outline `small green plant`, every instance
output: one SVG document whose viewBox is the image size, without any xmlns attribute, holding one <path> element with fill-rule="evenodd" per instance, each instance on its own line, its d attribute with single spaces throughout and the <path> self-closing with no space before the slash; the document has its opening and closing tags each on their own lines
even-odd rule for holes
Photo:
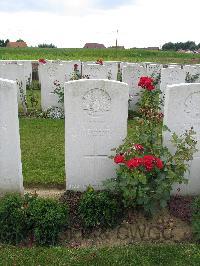
<svg viewBox="0 0 200 266">
<path fill-rule="evenodd" d="M 58 96 L 58 103 L 64 104 L 64 88 L 57 79 L 56 81 L 55 79 L 54 84 L 55 88 L 53 92 L 55 94 Z M 78 68 L 78 64 L 74 64 L 74 69 L 71 75 L 70 81 L 71 80 L 78 80 L 82 78 L 81 74 Z"/>
<path fill-rule="evenodd" d="M 58 96 L 58 103 L 64 104 L 64 88 L 57 79 L 56 81 L 55 79 L 54 84 L 55 88 L 53 92 L 55 94 Z"/>
<path fill-rule="evenodd" d="M 78 210 L 81 218 L 85 227 L 87 228 L 102 227 L 112 227 L 117 224 L 122 214 L 122 207 L 119 199 L 117 199 L 115 195 L 106 191 L 94 191 L 94 190 L 90 188 L 83 195 L 80 201 Z"/>
<path fill-rule="evenodd" d="M 200 241 L 200 196 L 198 196 L 194 201 L 192 205 L 192 230 L 195 237 L 198 242 Z"/>
<path fill-rule="evenodd" d="M 74 70 L 71 76 L 70 80 L 77 80 L 81 79 L 81 74 L 78 68 L 78 64 L 74 64 Z"/>
<path fill-rule="evenodd" d="M 25 92 L 24 94 L 23 86 L 23 82 L 18 80 L 16 80 L 17 85 L 19 90 L 19 95 L 23 109 L 24 115 L 27 115 L 28 111 L 27 109 L 28 107 L 26 96 Z"/>
<path fill-rule="evenodd" d="M 24 205 L 24 201 L 22 197 L 18 194 L 9 194 L 4 197 L 0 199 L 0 242 L 3 243 L 14 244 L 18 244 L 28 236 L 28 230 L 26 216 Z"/>
<path fill-rule="evenodd" d="M 68 223 L 68 207 L 57 201 L 53 199 L 36 198 L 38 199 L 31 202 L 27 209 L 27 214 L 29 218 L 29 227 L 30 227 L 35 240 L 36 244 L 41 245 L 55 245 L 58 241 L 59 233 L 63 231 L 67 227 Z"/>
</svg>

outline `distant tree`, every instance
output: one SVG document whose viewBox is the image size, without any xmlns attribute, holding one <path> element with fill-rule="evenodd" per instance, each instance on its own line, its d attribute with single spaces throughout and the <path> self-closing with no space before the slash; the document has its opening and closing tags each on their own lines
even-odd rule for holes
<svg viewBox="0 0 200 266">
<path fill-rule="evenodd" d="M 9 44 L 9 39 L 6 39 L 5 44 L 5 48 L 7 45 L 8 42 Z"/>
<path fill-rule="evenodd" d="M 185 44 L 185 45 L 186 48 L 184 49 L 193 50 L 197 49 L 197 46 L 195 42 L 191 41 L 187 41 Z"/>
<path fill-rule="evenodd" d="M 162 50 L 175 50 L 175 46 L 174 43 L 170 42 L 167 43 L 166 43 L 162 46 Z"/>
<path fill-rule="evenodd" d="M 52 44 L 47 44 L 43 43 L 45 44 L 40 44 L 39 43 L 38 48 L 57 48 L 54 44 L 50 43 Z"/>
<path fill-rule="evenodd" d="M 0 40 L 0 47 L 6 47 L 6 46 L 9 41 L 8 38 L 5 42 L 2 38 L 2 40 Z"/>
<path fill-rule="evenodd" d="M 198 45 L 194 44 L 196 43 L 192 41 L 189 41 L 185 42 L 180 42 L 174 43 L 170 42 L 166 43 L 162 46 L 162 50 L 176 50 L 174 51 L 183 50 L 194 50 L 198 49 Z"/>
<path fill-rule="evenodd" d="M 20 39 L 19 39 L 15 42 L 24 42 L 24 40 Z"/>
<path fill-rule="evenodd" d="M 5 47 L 5 43 L 4 40 L 0 40 L 0 47 Z"/>
</svg>

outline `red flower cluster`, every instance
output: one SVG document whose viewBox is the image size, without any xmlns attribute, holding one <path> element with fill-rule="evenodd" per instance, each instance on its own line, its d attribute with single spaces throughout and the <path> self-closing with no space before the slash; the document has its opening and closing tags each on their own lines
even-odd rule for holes
<svg viewBox="0 0 200 266">
<path fill-rule="evenodd" d="M 153 84 L 154 80 L 152 78 L 148 77 L 141 77 L 139 81 L 138 86 L 142 87 L 143 88 L 148 90 L 149 91 L 154 90 L 155 88 L 155 86 Z"/>
<path fill-rule="evenodd" d="M 40 62 L 38 63 L 46 64 L 46 60 L 42 58 L 38 60 Z"/>
<path fill-rule="evenodd" d="M 140 152 L 144 151 L 144 147 L 140 144 L 134 144 L 134 148 L 138 151 L 142 151 Z"/>
<path fill-rule="evenodd" d="M 77 71 L 78 69 L 78 64 L 74 64 L 74 71 Z"/>
<path fill-rule="evenodd" d="M 117 164 L 125 164 L 129 169 L 133 169 L 141 166 L 145 167 L 146 171 L 152 171 L 154 167 L 159 168 L 157 169 L 161 169 L 165 166 L 164 165 L 161 159 L 156 157 L 152 155 L 146 155 L 142 157 L 135 157 L 127 161 L 125 159 L 124 155 L 119 154 L 114 157 L 114 162 Z"/>
<path fill-rule="evenodd" d="M 96 63 L 97 64 L 103 65 L 103 60 L 101 58 L 97 60 Z"/>
<path fill-rule="evenodd" d="M 140 158 L 134 157 L 136 158 L 133 158 L 126 162 L 126 166 L 131 169 L 132 168 L 136 168 L 142 165 L 143 164 L 143 160 L 144 159 Z"/>
<path fill-rule="evenodd" d="M 124 156 L 119 154 L 120 155 L 116 155 L 114 158 L 114 162 L 117 164 L 121 163 L 125 163 L 125 157 Z"/>
<path fill-rule="evenodd" d="M 162 169 L 163 167 L 163 163 L 161 159 L 153 156 L 151 155 L 147 155 L 143 157 L 143 163 L 147 171 L 151 171 L 154 167 L 155 165 L 158 169 Z"/>
</svg>

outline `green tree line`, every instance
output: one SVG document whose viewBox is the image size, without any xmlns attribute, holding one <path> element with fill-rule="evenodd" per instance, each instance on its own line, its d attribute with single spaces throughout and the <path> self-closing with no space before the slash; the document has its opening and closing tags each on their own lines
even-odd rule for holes
<svg viewBox="0 0 200 266">
<path fill-rule="evenodd" d="M 200 48 L 200 43 L 198 44 L 197 44 L 193 41 L 189 41 L 185 42 L 180 42 L 174 43 L 170 42 L 166 43 L 162 46 L 162 50 L 172 50 L 176 51 L 181 50 L 196 50 Z"/>
</svg>

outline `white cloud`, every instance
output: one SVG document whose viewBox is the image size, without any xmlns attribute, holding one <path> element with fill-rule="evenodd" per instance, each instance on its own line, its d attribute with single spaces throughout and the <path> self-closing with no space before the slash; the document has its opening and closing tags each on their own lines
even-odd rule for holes
<svg viewBox="0 0 200 266">
<path fill-rule="evenodd" d="M 181 41 L 193 40 L 199 43 L 200 39 L 198 35 L 198 19 L 200 7 L 200 2 L 197 0 L 190 0 L 190 2 L 183 0 L 138 0 L 133 4 L 126 5 L 113 9 L 104 10 L 95 8 L 91 9 L 91 0 L 75 0 L 71 1 L 59 0 L 65 7 L 65 11 L 69 15 L 60 15 L 59 13 L 35 12 L 8 13 L 0 12 L 0 30 L 1 34 L 0 39 L 6 39 L 15 40 L 19 38 L 26 40 L 29 45 L 36 45 L 39 43 L 53 43 L 59 47 L 82 47 L 85 42 L 96 42 L 103 43 L 107 46 L 114 45 L 116 36 L 116 30 L 119 29 L 119 45 L 124 45 L 128 47 L 159 46 L 168 41 L 176 42 Z M 56 0 L 51 0 L 53 5 Z"/>
</svg>

